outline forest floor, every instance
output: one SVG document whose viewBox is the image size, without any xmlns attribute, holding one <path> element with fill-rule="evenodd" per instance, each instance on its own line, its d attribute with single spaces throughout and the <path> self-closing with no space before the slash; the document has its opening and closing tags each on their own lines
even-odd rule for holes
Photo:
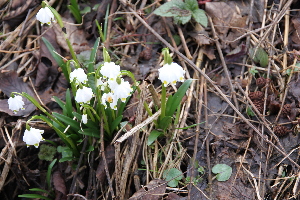
<svg viewBox="0 0 300 200">
<path fill-rule="evenodd" d="M 90 53 L 100 33 L 96 21 L 103 27 L 104 36 L 96 52 L 96 63 L 103 61 L 102 51 L 105 46 L 113 61 L 119 64 L 123 70 L 131 71 L 139 83 L 141 94 L 134 93 L 123 114 L 122 122 L 128 122 L 125 128 L 119 126 L 120 131 L 114 132 L 114 140 L 104 141 L 100 129 L 97 137 L 84 136 L 79 145 L 81 154 L 77 159 L 61 162 L 45 161 L 38 157 L 42 145 L 64 144 L 56 132 L 43 121 L 33 119 L 28 125 L 45 131 L 39 148 L 27 147 L 23 140 L 26 122 L 33 116 L 40 115 L 41 111 L 28 101 L 25 101 L 25 109 L 15 114 L 8 108 L 8 99 L 12 92 L 25 92 L 37 99 L 48 112 L 63 113 L 53 97 L 66 101 L 66 92 L 70 85 L 41 38 L 45 37 L 65 60 L 70 60 L 72 56 L 57 23 L 42 26 L 35 17 L 41 6 L 41 1 L 3 0 L 0 4 L 0 149 L 0 200 L 26 199 L 17 195 L 32 194 L 35 199 L 140 199 L 147 200 L 166 199 L 170 200 L 197 199 L 225 200 L 260 199 L 299 199 L 300 187 L 299 133 L 300 127 L 300 73 L 300 0 L 226 0 L 198 1 L 199 8 L 205 11 L 208 21 L 206 28 L 192 18 L 183 24 L 175 22 L 174 17 L 162 17 L 152 13 L 165 1 L 133 0 L 105 0 L 77 1 L 82 15 L 82 23 L 77 23 L 67 6 L 71 2 L 64 0 L 52 0 L 48 2 L 62 17 L 68 37 L 83 66 L 85 55 Z M 152 106 L 153 117 L 144 109 L 143 104 L 154 105 L 156 96 L 161 97 L 161 83 L 158 79 L 158 70 L 163 63 L 162 49 L 168 47 L 173 59 L 186 70 L 185 79 L 194 79 L 181 102 L 181 107 L 173 118 L 172 125 L 163 131 L 155 128 L 158 111 Z M 183 18 L 191 13 L 177 10 L 171 6 L 172 14 Z M 181 83 L 166 88 L 168 96 L 177 91 Z M 152 134 L 165 132 L 149 142 Z M 63 154 L 56 152 L 53 159 L 61 159 Z"/>
</svg>

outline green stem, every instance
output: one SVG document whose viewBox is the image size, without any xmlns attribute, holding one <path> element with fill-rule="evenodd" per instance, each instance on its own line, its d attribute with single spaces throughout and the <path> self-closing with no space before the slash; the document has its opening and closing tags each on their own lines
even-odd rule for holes
<svg viewBox="0 0 300 200">
<path fill-rule="evenodd" d="M 71 54 L 72 56 L 72 57 L 76 63 L 77 64 L 79 64 L 79 62 L 73 48 L 68 38 L 67 37 L 67 36 L 64 32 L 64 36 L 68 46 Z"/>
<path fill-rule="evenodd" d="M 106 132 L 110 135 L 111 133 L 110 134 L 110 129 L 107 118 L 105 111 L 105 109 L 103 105 L 100 105 L 100 109 L 101 109 L 102 116 L 104 123 L 104 128 Z"/>
<path fill-rule="evenodd" d="M 161 103 L 161 112 L 160 119 L 163 119 L 165 117 L 166 105 L 166 88 L 162 83 L 162 88 Z"/>
<path fill-rule="evenodd" d="M 93 116 L 91 112 L 92 111 L 96 117 L 98 121 L 100 121 L 100 117 L 97 113 L 95 109 L 94 111 L 94 108 L 88 105 L 83 105 L 84 108 L 88 108 L 86 109 L 87 111 L 88 113 L 89 111 L 88 115 L 93 119 L 91 120 L 95 122 L 95 118 Z"/>
<path fill-rule="evenodd" d="M 97 92 L 96 96 L 97 94 L 98 103 L 97 105 L 98 109 L 100 112 L 104 122 L 104 129 L 109 135 L 110 133 L 110 129 L 109 127 L 107 118 L 104 106 L 101 103 L 101 98 L 102 100 L 101 96 L 102 97 L 100 88 L 97 89 Z M 100 121 L 101 121 L 99 116 L 97 115 L 99 114 L 96 115 L 100 123 Z"/>
<path fill-rule="evenodd" d="M 149 116 L 152 116 L 153 114 L 148 105 L 145 101 L 144 101 L 143 105 L 144 103 L 144 107 L 147 112 Z"/>
<path fill-rule="evenodd" d="M 50 120 L 44 116 L 40 115 L 40 116 L 35 115 L 37 116 L 34 116 L 30 119 L 28 120 L 26 124 L 28 124 L 31 120 L 38 119 L 42 120 L 48 124 L 49 126 L 50 127 L 55 130 L 55 131 L 58 135 L 65 143 L 65 144 L 71 148 L 73 152 L 76 157 L 80 157 L 78 156 L 80 155 L 76 145 L 74 144 L 73 140 L 72 140 L 68 137 L 61 131 L 51 123 L 51 120 Z"/>
<path fill-rule="evenodd" d="M 63 124 L 49 113 L 50 112 L 45 111 L 47 110 L 41 106 L 36 100 L 37 99 L 35 99 L 26 93 L 24 92 L 21 93 L 23 94 L 18 93 L 14 93 L 22 96 L 24 96 L 26 98 L 32 103 L 48 117 L 53 121 L 54 121 L 62 127 L 64 128 L 67 127 Z"/>
</svg>

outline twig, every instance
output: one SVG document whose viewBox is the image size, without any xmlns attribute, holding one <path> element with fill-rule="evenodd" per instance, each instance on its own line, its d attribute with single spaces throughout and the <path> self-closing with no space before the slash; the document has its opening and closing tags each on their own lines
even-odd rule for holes
<svg viewBox="0 0 300 200">
<path fill-rule="evenodd" d="M 136 132 L 140 130 L 142 127 L 147 125 L 154 121 L 160 114 L 161 112 L 161 110 L 158 110 L 157 112 L 150 117 L 149 117 L 141 123 L 137 125 L 129 131 L 125 133 L 125 134 L 115 141 L 115 143 L 120 143 L 122 142 L 132 135 Z"/>
<path fill-rule="evenodd" d="M 115 198 L 115 196 L 114 192 L 111 178 L 109 172 L 106 158 L 105 154 L 104 143 L 104 135 L 103 124 L 103 120 L 101 120 L 100 132 L 101 138 L 100 136 L 101 146 L 101 155 L 104 162 L 104 166 L 109 186 L 109 190 L 111 194 L 113 199 Z"/>
<path fill-rule="evenodd" d="M 232 96 L 237 110 L 239 110 L 238 101 L 237 103 L 236 95 L 234 91 L 234 90 L 229 73 L 229 71 L 223 55 L 223 53 L 221 49 L 221 46 L 218 40 L 215 41 L 215 42 L 219 56 L 220 57 L 224 72 L 225 72 L 226 77 L 228 80 Z M 211 18 L 212 17 L 208 17 L 209 21 L 211 25 L 214 38 L 215 39 L 217 39 L 218 38 L 215 30 L 213 22 Z"/>
<path fill-rule="evenodd" d="M 88 140 L 86 137 L 83 143 L 83 146 L 81 152 L 78 162 L 76 169 L 75 174 L 72 181 L 70 189 L 70 193 L 69 191 L 70 194 L 74 194 L 74 193 L 76 189 L 75 185 L 77 178 L 80 166 L 82 162 L 83 158 L 85 154 L 85 150 L 87 145 Z M 68 196 L 68 200 L 70 200 L 70 196 Z"/>
</svg>

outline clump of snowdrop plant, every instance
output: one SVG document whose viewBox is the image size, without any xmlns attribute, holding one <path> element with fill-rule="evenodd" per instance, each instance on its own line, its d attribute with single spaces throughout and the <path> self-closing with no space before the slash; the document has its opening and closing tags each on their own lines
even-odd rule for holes
<svg viewBox="0 0 300 200">
<path fill-rule="evenodd" d="M 174 62 L 171 57 L 167 48 L 164 48 L 162 52 L 164 59 L 163 65 L 159 70 L 158 68 L 159 78 L 162 83 L 162 87 L 160 107 L 161 114 L 156 122 L 156 129 L 151 132 L 148 138 L 148 145 L 151 145 L 154 140 L 161 135 L 165 134 L 169 128 L 171 124 L 176 125 L 176 121 L 177 123 L 180 111 L 180 105 L 181 101 L 190 85 L 192 80 L 188 80 L 184 81 L 184 77 L 185 71 L 180 65 Z M 166 91 L 167 87 L 171 84 L 175 85 L 177 82 L 184 82 L 181 86 L 180 87 L 175 94 L 171 95 L 167 98 Z"/>
<path fill-rule="evenodd" d="M 88 62 L 80 63 L 66 36 L 66 40 L 73 58 L 67 61 L 63 61 L 61 56 L 56 54 L 53 47 L 49 41 L 44 38 L 41 38 L 60 67 L 64 75 L 70 84 L 70 88 L 66 92 L 66 96 L 64 101 L 56 97 L 53 98 L 62 109 L 62 114 L 53 112 L 51 113 L 41 106 L 38 101 L 26 93 L 18 93 L 14 92 L 8 100 L 9 108 L 15 113 L 24 108 L 23 96 L 33 103 L 44 114 L 32 116 L 27 122 L 23 140 L 27 146 L 39 146 L 40 141 L 44 140 L 42 136 L 44 131 L 29 126 L 29 122 L 33 120 L 41 120 L 45 122 L 54 130 L 64 143 L 63 148 L 72 154 L 66 157 L 63 156 L 60 161 L 76 160 L 79 156 L 83 143 L 82 141 L 91 137 L 100 138 L 100 124 L 103 123 L 104 135 L 104 139 L 110 141 L 116 132 L 121 128 L 120 124 L 123 118 L 123 112 L 128 101 L 137 84 L 132 73 L 128 71 L 121 70 L 120 66 L 111 60 L 107 50 L 103 47 L 103 56 L 104 60 L 100 63 L 96 63 L 96 53 L 99 48 L 100 39 L 98 38 L 88 54 L 90 54 Z M 60 15 L 44 1 L 41 8 L 36 17 L 40 22 L 49 24 L 55 21 L 63 28 L 64 27 Z M 132 79 L 131 83 L 124 80 L 124 76 L 128 76 Z M 48 142 L 53 144 L 52 140 Z"/>
</svg>

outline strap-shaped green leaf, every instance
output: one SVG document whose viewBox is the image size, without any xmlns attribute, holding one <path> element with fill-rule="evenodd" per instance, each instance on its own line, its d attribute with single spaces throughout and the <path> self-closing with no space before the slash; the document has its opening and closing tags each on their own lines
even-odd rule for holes
<svg viewBox="0 0 300 200">
<path fill-rule="evenodd" d="M 160 128 L 164 130 L 169 127 L 169 126 L 172 121 L 172 117 L 170 116 L 167 116 L 163 117 L 159 122 L 159 126 L 158 124 L 159 128 Z"/>
<path fill-rule="evenodd" d="M 180 103 L 186 92 L 192 82 L 192 79 L 188 79 L 182 84 L 178 90 L 171 98 L 169 97 L 167 102 L 166 105 L 166 111 L 165 115 L 168 116 L 172 116 Z"/>
<path fill-rule="evenodd" d="M 98 130 L 94 128 L 87 128 L 85 129 L 77 131 L 81 134 L 94 137 L 99 138 L 100 138 L 100 134 L 99 130 Z"/>
<path fill-rule="evenodd" d="M 151 131 L 151 132 L 148 137 L 147 144 L 149 147 L 161 134 L 162 136 L 163 132 L 155 130 Z"/>
<path fill-rule="evenodd" d="M 118 124 L 119 126 L 123 117 L 123 115 L 121 115 L 117 117 L 112 123 L 110 128 L 112 128 L 109 130 L 113 131 L 117 128 Z"/>
<path fill-rule="evenodd" d="M 67 80 L 69 80 L 69 74 L 65 63 L 61 57 L 56 53 L 54 47 L 52 45 L 46 38 L 42 37 L 42 39 L 48 49 L 50 53 L 57 63 L 61 68 L 63 72 L 63 73 Z"/>
<path fill-rule="evenodd" d="M 54 159 L 50 164 L 48 167 L 46 178 L 46 179 L 48 186 L 49 190 L 51 187 L 51 175 L 52 169 L 57 160 L 58 159 Z"/>
<path fill-rule="evenodd" d="M 100 40 L 100 38 L 98 37 L 94 44 L 93 48 L 91 52 L 88 66 L 88 73 L 91 73 L 95 71 L 94 68 L 96 58 L 96 54 L 99 46 Z"/>
<path fill-rule="evenodd" d="M 75 9 L 77 8 L 72 5 L 68 5 L 68 7 L 75 18 L 78 24 L 79 22 L 79 25 L 82 21 L 82 18 L 78 9 L 79 8 Z"/>
<path fill-rule="evenodd" d="M 72 103 L 71 94 L 69 88 L 68 88 L 66 92 L 66 103 L 65 105 L 68 118 L 69 117 L 73 117 L 72 112 L 73 112 L 73 108 Z"/>
<path fill-rule="evenodd" d="M 70 125 L 71 128 L 76 132 L 81 129 L 80 128 L 79 122 L 76 121 L 71 118 L 61 114 L 53 112 L 52 114 L 60 121 L 64 122 L 66 125 Z"/>
<path fill-rule="evenodd" d="M 18 195 L 18 197 L 30 198 L 43 199 L 47 200 L 51 200 L 53 199 L 37 194 L 24 194 L 22 195 Z"/>
</svg>

